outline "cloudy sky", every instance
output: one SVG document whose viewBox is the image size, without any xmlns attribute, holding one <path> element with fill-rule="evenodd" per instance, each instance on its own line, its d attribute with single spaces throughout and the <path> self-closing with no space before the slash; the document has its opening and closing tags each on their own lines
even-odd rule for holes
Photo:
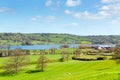
<svg viewBox="0 0 120 80">
<path fill-rule="evenodd" d="M 120 35 L 120 0 L 0 0 L 0 32 L 11 32 L 30 33 L 66 33 L 80 35 Z"/>
</svg>

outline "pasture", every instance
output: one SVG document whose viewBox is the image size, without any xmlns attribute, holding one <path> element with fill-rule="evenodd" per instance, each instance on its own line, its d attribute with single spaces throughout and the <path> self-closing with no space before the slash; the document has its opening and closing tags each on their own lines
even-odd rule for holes
<svg viewBox="0 0 120 80">
<path fill-rule="evenodd" d="M 35 63 L 31 64 L 27 65 L 21 68 L 23 69 L 16 75 L 10 76 L 12 75 L 5 75 L 1 72 L 3 72 L 3 68 L 1 67 L 0 70 L 0 80 L 118 80 L 118 79 L 120 76 L 119 72 L 120 68 L 120 66 L 116 64 L 117 63 L 113 60 L 107 60 L 91 61 L 85 61 L 71 60 L 63 62 L 59 62 L 57 61 L 50 63 L 48 63 L 48 67 L 47 68 L 46 67 L 44 72 L 40 72 L 36 71 L 35 67 L 36 67 L 35 61 L 36 63 L 36 61 L 39 56 L 40 55 L 30 55 L 29 58 L 30 56 L 30 61 Z M 56 60 L 60 58 L 62 56 L 59 54 L 55 54 L 57 55 L 47 55 L 48 58 L 52 60 Z M 0 67 L 1 65 L 2 67 L 3 62 L 8 58 L 6 57 L 2 57 L 4 58 L 0 58 Z"/>
</svg>

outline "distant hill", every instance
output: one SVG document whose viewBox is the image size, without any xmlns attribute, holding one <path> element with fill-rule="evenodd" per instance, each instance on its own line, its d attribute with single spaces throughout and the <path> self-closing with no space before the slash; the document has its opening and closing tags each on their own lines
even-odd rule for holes
<svg viewBox="0 0 120 80">
<path fill-rule="evenodd" d="M 120 35 L 112 35 L 106 36 L 108 35 L 92 36 L 81 36 L 69 34 L 60 34 L 54 33 L 56 34 L 50 33 L 32 33 L 28 34 L 18 33 L 0 33 L 0 44 L 6 45 L 4 44 L 15 45 L 27 45 L 42 44 L 64 44 L 66 43 L 71 44 L 73 43 L 78 44 L 82 43 L 89 44 L 115 44 L 120 43 Z"/>
</svg>

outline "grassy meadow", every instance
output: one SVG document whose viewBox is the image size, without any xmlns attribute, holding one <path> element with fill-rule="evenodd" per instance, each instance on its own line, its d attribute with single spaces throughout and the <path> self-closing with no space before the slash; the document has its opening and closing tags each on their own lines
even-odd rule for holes
<svg viewBox="0 0 120 80">
<path fill-rule="evenodd" d="M 1 68 L 0 71 L 0 80 L 118 80 L 119 76 L 119 72 L 120 66 L 116 64 L 116 62 L 112 60 L 108 60 L 92 61 L 82 61 L 74 60 L 70 60 L 67 62 L 68 61 L 64 62 L 57 62 L 49 63 L 47 68 L 45 68 L 45 72 L 39 72 L 35 71 L 36 64 L 32 64 L 22 67 L 22 69 L 18 74 L 13 76 L 7 75 L 3 75 L 2 73 L 3 69 Z M 61 57 L 61 55 L 47 55 L 48 58 L 52 60 L 53 58 L 53 60 L 57 59 Z M 39 56 L 40 55 L 30 55 L 31 61 L 36 61 Z M 5 58 L 0 58 L 0 66 L 2 66 L 3 63 L 5 59 L 8 59 L 4 57 Z"/>
</svg>

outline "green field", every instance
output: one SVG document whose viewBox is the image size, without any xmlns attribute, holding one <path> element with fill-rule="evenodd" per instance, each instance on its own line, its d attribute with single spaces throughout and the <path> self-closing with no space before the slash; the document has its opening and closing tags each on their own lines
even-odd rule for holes
<svg viewBox="0 0 120 80">
<path fill-rule="evenodd" d="M 119 76 L 120 78 L 119 73 L 120 68 L 117 64 L 116 66 L 116 62 L 112 60 L 108 60 L 94 61 L 82 61 L 74 60 L 70 60 L 67 62 L 68 61 L 64 62 L 57 62 L 49 63 L 47 69 L 46 67 L 45 72 L 35 72 L 27 73 L 27 72 L 32 70 L 33 71 L 35 70 L 36 64 L 32 64 L 30 65 L 24 66 L 20 72 L 16 75 L 12 76 L 4 75 L 2 74 L 3 70 L 4 69 L 0 68 L 0 80 L 118 80 Z M 48 58 L 52 60 L 55 60 L 60 58 L 62 56 L 60 55 L 47 55 Z M 30 57 L 32 62 L 35 62 L 39 56 L 37 55 L 30 55 L 32 56 L 28 56 Z M 0 66 L 2 66 L 2 65 L 6 58 L 0 58 Z"/>
</svg>

